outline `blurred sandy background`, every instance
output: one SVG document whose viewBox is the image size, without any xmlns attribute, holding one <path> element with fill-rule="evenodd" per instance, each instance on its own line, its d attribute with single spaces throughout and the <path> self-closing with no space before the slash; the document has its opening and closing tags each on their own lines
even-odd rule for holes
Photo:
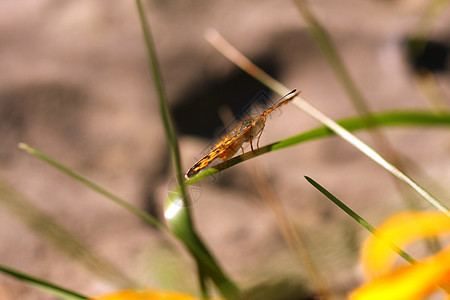
<svg viewBox="0 0 450 300">
<path fill-rule="evenodd" d="M 147 285 L 191 291 L 197 290 L 191 260 L 181 249 L 139 220 L 83 186 L 17 149 L 17 142 L 26 142 L 78 171 L 132 203 L 159 217 L 173 175 L 134 2 L 89 0 L 69 1 L 3 1 L 0 6 L 0 176 L 9 184 L 130 277 Z M 250 58 L 289 87 L 301 90 L 304 98 L 335 119 L 356 115 L 348 98 L 310 36 L 293 3 L 289 1 L 156 1 L 145 1 L 170 103 L 175 118 L 185 170 L 201 155 L 220 125 L 217 110 L 226 104 L 238 113 L 245 102 L 263 92 L 277 98 L 218 54 L 202 37 L 206 29 L 213 26 Z M 363 280 L 357 264 L 358 245 L 367 233 L 319 194 L 303 178 L 304 174 L 314 178 L 375 224 L 404 206 L 392 180 L 386 172 L 340 139 L 330 138 L 304 144 L 262 156 L 248 163 L 250 170 L 256 162 L 272 183 L 286 210 L 305 238 L 333 293 L 343 295 Z M 227 272 L 244 288 L 266 281 L 290 291 L 284 299 L 303 299 L 303 286 L 310 286 L 300 265 L 291 254 L 278 229 L 276 219 L 261 199 L 245 165 L 241 164 L 201 184 L 201 197 L 192 208 L 199 231 Z M 323 0 L 312 3 L 312 9 L 327 28 L 358 85 L 374 111 L 397 109 L 428 109 L 427 103 L 416 88 L 402 43 L 414 27 L 428 1 L 341 1 Z M 0 263 L 49 280 L 87 295 L 94 295 L 115 289 L 36 235 L 4 207 L 0 205 Z M 447 129 L 396 129 L 385 130 L 394 148 L 447 189 L 450 177 L 450 137 Z M 318 126 L 316 122 L 293 106 L 287 106 L 268 120 L 261 142 L 264 145 Z M 0 274 L 0 299 L 51 299 L 55 298 Z M 433 38 L 450 45 L 450 13 L 448 9 L 438 22 Z M 436 76 L 449 105 L 450 73 L 444 70 Z M 365 141 L 370 141 L 368 134 L 359 134 Z M 420 175 L 411 174 L 420 181 Z"/>
</svg>

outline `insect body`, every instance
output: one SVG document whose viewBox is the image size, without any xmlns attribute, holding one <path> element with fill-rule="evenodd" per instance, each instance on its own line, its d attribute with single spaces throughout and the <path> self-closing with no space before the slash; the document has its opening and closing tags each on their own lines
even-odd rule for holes
<svg viewBox="0 0 450 300">
<path fill-rule="evenodd" d="M 252 142 L 255 137 L 258 137 L 257 142 L 257 147 L 259 147 L 259 140 L 262 134 L 266 121 L 267 115 L 279 107 L 289 102 L 299 94 L 295 89 L 279 100 L 278 103 L 269 108 L 258 116 L 249 118 L 242 121 L 230 132 L 221 137 L 219 142 L 213 147 L 211 151 L 192 166 L 185 175 L 186 179 L 188 179 L 210 165 L 215 159 L 219 158 L 225 161 L 233 157 L 236 152 L 241 148 L 245 142 L 250 142 L 251 150 L 254 151 Z"/>
</svg>

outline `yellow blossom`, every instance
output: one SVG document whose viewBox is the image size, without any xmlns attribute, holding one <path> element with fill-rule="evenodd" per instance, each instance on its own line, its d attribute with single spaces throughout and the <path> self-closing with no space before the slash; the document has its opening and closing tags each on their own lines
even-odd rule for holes
<svg viewBox="0 0 450 300">
<path fill-rule="evenodd" d="M 450 246 L 444 249 L 438 253 L 415 264 L 402 267 L 392 270 L 397 254 L 389 247 L 393 245 L 402 247 L 421 238 L 450 233 L 450 218 L 439 212 L 405 212 L 396 215 L 380 226 L 376 235 L 368 238 L 362 249 L 362 262 L 369 277 L 376 279 L 354 291 L 350 296 L 351 300 L 389 299 L 402 300 L 411 300 L 420 299 L 439 288 L 443 288 L 448 294 L 450 285 Z"/>
<path fill-rule="evenodd" d="M 90 299 L 91 300 L 197 300 L 197 298 L 184 294 L 173 292 L 162 291 L 151 289 L 145 290 L 125 290 L 97 297 Z"/>
<path fill-rule="evenodd" d="M 410 300 L 419 299 L 439 288 L 439 286 L 450 283 L 450 247 L 447 248 L 435 255 L 416 264 L 402 267 L 389 274 L 374 280 L 358 289 L 351 294 L 350 300 L 392 299 L 399 300 Z"/>
</svg>

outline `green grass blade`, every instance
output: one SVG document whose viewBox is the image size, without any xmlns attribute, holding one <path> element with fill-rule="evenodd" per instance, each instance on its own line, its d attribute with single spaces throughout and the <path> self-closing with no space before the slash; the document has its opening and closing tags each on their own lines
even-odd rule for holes
<svg viewBox="0 0 450 300">
<path fill-rule="evenodd" d="M 355 212 L 336 197 L 315 181 L 309 177 L 305 176 L 306 180 L 318 190 L 335 204 L 352 218 L 370 232 L 378 237 L 382 238 L 386 242 L 387 242 L 389 246 L 403 258 L 410 263 L 416 263 L 416 260 L 407 253 L 391 242 L 381 237 L 375 227 L 373 226 Z"/>
<path fill-rule="evenodd" d="M 297 101 L 297 105 L 316 119 L 321 121 L 325 125 L 350 144 L 363 153 L 397 178 L 398 179 L 408 185 L 418 194 L 438 210 L 448 216 L 450 216 L 450 211 L 445 205 L 427 191 L 411 178 L 388 161 L 373 149 L 355 136 L 311 105 L 307 101 Z"/>
<path fill-rule="evenodd" d="M 43 161 L 91 189 L 96 192 L 104 196 L 144 221 L 150 225 L 164 231 L 167 231 L 167 227 L 149 214 L 125 201 L 89 179 L 76 172 L 59 162 L 49 156 L 30 146 L 24 143 L 20 143 L 19 148 L 25 151 L 29 154 Z"/>
<path fill-rule="evenodd" d="M 39 288 L 44 290 L 47 292 L 63 299 L 72 300 L 76 300 L 87 299 L 89 298 L 76 292 L 62 287 L 47 281 L 43 279 L 32 276 L 19 271 L 12 268 L 0 265 L 0 272 Z"/>
<path fill-rule="evenodd" d="M 139 18 L 147 51 L 149 67 L 152 73 L 155 87 L 158 95 L 160 114 L 162 118 L 166 136 L 173 159 L 175 171 L 179 186 L 183 180 L 182 176 L 183 172 L 181 165 L 181 162 L 178 143 L 166 98 L 162 77 L 154 45 L 149 23 L 146 16 L 144 8 L 140 0 L 136 0 L 137 10 L 138 8 Z"/>
<path fill-rule="evenodd" d="M 308 3 L 304 0 L 295 0 L 298 10 L 307 24 L 312 37 L 323 54 L 343 87 L 347 93 L 353 105 L 360 116 L 365 116 L 368 123 L 371 123 L 369 109 L 363 96 L 359 89 L 357 87 L 350 74 L 344 64 L 335 46 L 325 28 L 320 23 L 309 8 Z"/>
<path fill-rule="evenodd" d="M 392 111 L 379 113 L 372 116 L 374 122 L 369 124 L 360 117 L 344 119 L 336 122 L 341 126 L 347 130 L 354 131 L 368 128 L 368 126 L 381 126 L 385 127 L 389 126 L 442 127 L 450 127 L 450 113 L 443 112 L 438 114 L 424 111 Z M 279 141 L 262 147 L 252 152 L 250 151 L 235 157 L 223 163 L 201 172 L 187 181 L 186 182 L 187 185 L 191 184 L 217 173 L 230 167 L 268 152 L 272 152 L 296 145 L 305 142 L 329 136 L 336 134 L 326 126 L 321 126 L 303 133 Z"/>
<path fill-rule="evenodd" d="M 294 0 L 298 10 L 307 24 L 311 35 L 330 66 L 336 77 L 346 92 L 351 103 L 356 110 L 358 114 L 370 128 L 368 132 L 374 144 L 385 157 L 400 169 L 406 169 L 402 165 L 402 161 L 398 159 L 400 156 L 392 147 L 383 133 L 375 126 L 375 122 L 372 117 L 372 113 L 367 101 L 364 97 L 363 94 L 352 77 L 330 36 L 325 28 L 316 17 L 310 7 L 307 0 Z M 405 198 L 404 200 L 409 206 L 412 203 Z"/>
<path fill-rule="evenodd" d="M 56 248 L 82 265 L 93 274 L 119 288 L 124 288 L 136 286 L 130 279 L 109 262 L 99 256 L 85 244 L 68 231 L 47 214 L 36 207 L 23 196 L 10 187 L 0 179 L 0 203 L 31 230 L 38 235 L 49 242 Z"/>
<path fill-rule="evenodd" d="M 213 276 L 216 280 L 226 291 L 223 292 L 226 294 L 237 294 L 238 289 L 224 274 L 195 233 L 186 234 L 187 229 L 179 224 L 176 224 L 177 232 L 173 232 L 168 229 L 167 226 L 161 223 L 145 212 L 136 207 L 135 207 L 88 179 L 68 168 L 47 155 L 23 143 L 18 146 L 23 150 L 35 157 L 47 163 L 95 191 L 103 195 L 108 199 L 121 206 L 134 215 L 151 225 L 156 227 L 162 231 L 174 236 L 186 245 L 188 249 L 194 253 L 194 257 L 200 261 L 213 273 L 216 273 Z M 232 292 L 227 292 L 229 290 Z"/>
<path fill-rule="evenodd" d="M 291 102 L 310 116 L 326 126 L 340 137 L 374 161 L 401 181 L 405 183 L 424 199 L 438 210 L 450 217 L 450 212 L 448 208 L 436 198 L 418 184 L 408 176 L 384 158 L 373 149 L 316 108 L 301 97 L 298 96 Z M 205 37 L 217 50 L 246 72 L 279 94 L 284 95 L 290 90 L 265 72 L 253 63 L 222 37 L 217 31 L 210 29 Z"/>
<path fill-rule="evenodd" d="M 445 113 L 435 114 L 434 112 L 420 111 L 392 111 L 388 112 L 383 112 L 372 115 L 373 122 L 367 123 L 364 119 L 359 117 L 349 118 L 337 121 L 335 122 L 349 131 L 355 131 L 363 129 L 367 129 L 371 126 L 381 126 L 385 127 L 390 126 L 426 127 L 437 126 L 450 127 L 450 113 Z M 280 141 L 261 148 L 262 149 L 266 147 L 268 148 L 266 152 L 282 149 L 303 142 L 329 136 L 336 134 L 326 126 L 322 126 L 306 132 Z"/>
<path fill-rule="evenodd" d="M 185 213 L 186 208 L 180 198 L 180 189 L 179 187 L 172 191 L 166 201 L 168 205 L 165 210 L 165 217 L 171 224 L 176 235 L 184 244 L 188 250 L 196 260 L 198 269 L 199 276 L 208 276 L 214 283 L 223 296 L 229 299 L 237 299 L 240 292 L 237 286 L 230 280 L 226 274 L 218 264 L 209 250 L 195 232 L 191 230 L 191 228 L 184 225 L 186 221 L 182 219 L 187 217 Z M 201 286 L 202 295 L 207 295 L 207 291 Z M 200 282 L 204 285 L 204 280 Z"/>
<path fill-rule="evenodd" d="M 148 56 L 149 67 L 152 72 L 154 83 L 158 94 L 159 106 L 167 139 L 174 164 L 174 170 L 177 180 L 180 199 L 184 202 L 184 207 L 171 217 L 167 219 L 175 235 L 184 243 L 196 260 L 199 275 L 200 289 L 203 295 L 207 295 L 206 287 L 205 276 L 209 276 L 223 295 L 228 298 L 235 298 L 239 292 L 237 286 L 226 276 L 199 237 L 194 227 L 190 213 L 189 204 L 190 202 L 184 186 L 183 170 L 182 169 L 178 143 L 168 107 L 161 74 L 151 32 L 150 26 L 145 13 L 144 8 L 140 0 L 136 0 L 138 12 Z M 169 199 L 165 204 L 171 206 L 174 202 Z M 201 257 L 194 249 L 200 250 L 202 254 Z"/>
</svg>

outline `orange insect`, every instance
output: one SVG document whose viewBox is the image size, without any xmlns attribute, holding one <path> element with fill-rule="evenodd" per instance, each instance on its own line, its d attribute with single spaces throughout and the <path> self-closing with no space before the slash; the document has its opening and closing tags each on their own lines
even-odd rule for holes
<svg viewBox="0 0 450 300">
<path fill-rule="evenodd" d="M 295 89 L 280 99 L 278 103 L 269 108 L 258 116 L 248 118 L 242 121 L 230 132 L 221 137 L 219 142 L 213 147 L 211 151 L 192 166 L 185 175 L 186 179 L 188 179 L 196 174 L 208 166 L 217 158 L 219 158 L 225 161 L 233 157 L 236 152 L 240 149 L 245 142 L 250 142 L 251 150 L 254 151 L 252 142 L 255 137 L 258 136 L 257 142 L 257 146 L 259 149 L 259 141 L 265 125 L 267 115 L 279 107 L 289 102 L 299 94 Z"/>
</svg>

